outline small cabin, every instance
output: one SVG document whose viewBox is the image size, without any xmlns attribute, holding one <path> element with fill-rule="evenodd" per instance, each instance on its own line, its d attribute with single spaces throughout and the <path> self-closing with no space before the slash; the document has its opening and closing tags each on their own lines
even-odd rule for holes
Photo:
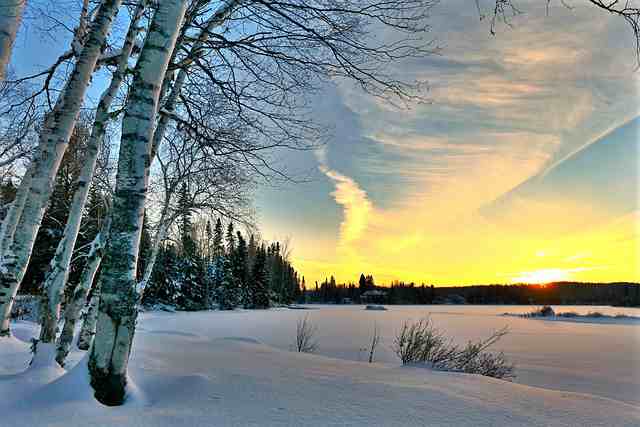
<svg viewBox="0 0 640 427">
<path fill-rule="evenodd" d="M 385 291 L 379 290 L 369 290 L 360 295 L 361 303 L 366 304 L 382 304 L 386 302 L 386 298 L 387 294 Z"/>
</svg>

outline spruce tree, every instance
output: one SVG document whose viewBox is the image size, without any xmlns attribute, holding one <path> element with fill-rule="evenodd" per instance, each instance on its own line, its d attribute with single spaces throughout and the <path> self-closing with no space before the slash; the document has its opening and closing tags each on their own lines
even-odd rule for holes
<svg viewBox="0 0 640 427">
<path fill-rule="evenodd" d="M 193 241 L 192 228 L 192 222 L 191 218 L 192 214 L 192 207 L 190 195 L 187 185 L 183 182 L 178 199 L 179 219 L 178 225 L 182 247 L 183 255 L 190 258 L 194 256 L 195 252 L 195 242 Z"/>
<path fill-rule="evenodd" d="M 236 282 L 233 277 L 231 269 L 231 262 L 227 257 L 221 256 L 215 260 L 212 283 L 214 290 L 214 296 L 221 310 L 232 310 L 240 304 L 240 290 Z"/>
<path fill-rule="evenodd" d="M 367 286 L 366 279 L 364 275 L 365 274 L 361 274 L 359 280 L 359 288 L 360 294 L 362 294 L 367 290 Z"/>
<path fill-rule="evenodd" d="M 7 181 L 0 184 L 0 220 L 4 219 L 11 204 L 14 200 L 16 195 L 16 188 L 12 180 L 8 179 Z"/>
<path fill-rule="evenodd" d="M 220 218 L 218 218 L 215 227 L 213 237 L 213 246 L 212 250 L 214 259 L 216 259 L 224 255 L 223 236 L 223 227 Z"/>
<path fill-rule="evenodd" d="M 266 266 L 266 251 L 264 247 L 260 247 L 257 251 L 253 266 L 250 283 L 252 302 L 252 307 L 258 309 L 264 309 L 269 308 L 270 304 L 269 291 L 268 287 L 269 279 Z"/>
<path fill-rule="evenodd" d="M 177 306 L 182 292 L 177 279 L 178 273 L 178 264 L 179 260 L 174 245 L 168 245 L 161 248 L 152 276 L 151 280 L 143 295 L 143 305 L 165 304 L 173 306 Z"/>
<path fill-rule="evenodd" d="M 306 277 L 302 276 L 301 287 L 301 295 L 299 301 L 299 302 L 304 303 L 306 303 L 306 287 L 305 278 Z"/>
<path fill-rule="evenodd" d="M 252 233 L 249 239 L 248 248 L 247 246 L 248 258 L 248 265 L 247 267 L 250 272 L 252 268 L 254 260 L 255 260 L 257 249 L 257 245 L 255 237 Z"/>
<path fill-rule="evenodd" d="M 238 230 L 236 237 L 236 247 L 231 258 L 232 272 L 234 278 L 241 291 L 242 297 L 242 301 L 245 306 L 250 306 L 252 301 L 251 292 L 247 285 L 248 279 L 247 256 L 247 245 L 242 235 Z"/>
<path fill-rule="evenodd" d="M 209 220 L 206 221 L 206 226 L 205 230 L 206 234 L 206 241 L 204 246 L 206 251 L 204 255 L 206 259 L 206 264 L 209 265 L 213 258 L 212 250 L 213 232 L 211 228 L 211 224 Z"/>
<path fill-rule="evenodd" d="M 225 235 L 227 254 L 231 257 L 235 250 L 235 244 L 234 227 L 232 222 L 230 222 L 227 227 L 226 236 Z"/>
</svg>

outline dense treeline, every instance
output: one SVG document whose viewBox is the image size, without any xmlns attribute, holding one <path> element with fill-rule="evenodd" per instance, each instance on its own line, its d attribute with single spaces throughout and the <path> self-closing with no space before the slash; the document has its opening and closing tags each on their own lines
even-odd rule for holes
<svg viewBox="0 0 640 427">
<path fill-rule="evenodd" d="M 212 228 L 210 221 L 205 221 L 205 233 L 197 234 L 191 222 L 191 214 L 185 209 L 178 222 L 179 237 L 176 242 L 170 240 L 163 244 L 154 267 L 151 280 L 144 295 L 143 304 L 149 306 L 164 304 L 184 310 L 197 310 L 214 308 L 231 309 L 238 307 L 264 309 L 276 304 L 287 304 L 300 298 L 300 286 L 297 273 L 289 261 L 279 242 L 271 243 L 261 242 L 251 233 L 248 239 L 239 231 L 234 230 L 234 222 L 228 222 L 225 232 L 220 218 Z"/>
<path fill-rule="evenodd" d="M 395 281 L 388 286 L 376 286 L 371 276 L 362 275 L 359 283 L 337 284 L 333 276 L 303 293 L 306 302 L 323 303 L 363 303 L 370 302 L 390 304 L 530 304 L 538 305 L 553 304 L 640 306 L 640 284 L 623 282 L 617 283 L 599 283 L 555 282 L 542 285 L 534 284 L 456 286 L 437 287 L 430 285 L 399 282 Z"/>
<path fill-rule="evenodd" d="M 214 226 L 208 220 L 200 219 L 194 222 L 188 187 L 182 186 L 178 203 L 178 218 L 173 235 L 161 244 L 158 258 L 154 264 L 151 279 L 142 301 L 146 305 L 165 304 L 184 310 L 243 307 L 248 308 L 267 308 L 274 304 L 285 304 L 300 300 L 301 292 L 298 274 L 288 259 L 288 250 L 278 242 L 271 243 L 259 241 L 254 234 L 248 234 L 248 239 L 229 221 L 223 232 L 222 220 L 218 218 Z M 76 131 L 61 165 L 51 201 L 44 215 L 43 224 L 38 233 L 33 252 L 20 294 L 41 295 L 43 291 L 42 284 L 67 218 L 74 189 L 72 184 L 80 164 L 79 148 Z M 71 296 L 80 279 L 91 244 L 104 222 L 107 208 L 104 196 L 97 183 L 90 189 L 74 257 L 70 267 L 67 297 Z M 151 255 L 152 231 L 149 222 L 144 219 L 138 263 L 138 279 L 140 280 Z M 12 179 L 6 179 L 0 186 L 0 196 L 3 206 L 9 205 L 15 197 L 16 187 Z M 5 208 L 0 217 L 6 216 Z"/>
<path fill-rule="evenodd" d="M 640 284 L 623 282 L 614 283 L 555 282 L 541 285 L 520 284 L 514 285 L 495 285 L 460 287 L 442 287 L 436 288 L 436 298 L 445 299 L 451 295 L 460 295 L 467 303 L 476 304 L 570 304 L 636 306 L 640 306 Z"/>
</svg>

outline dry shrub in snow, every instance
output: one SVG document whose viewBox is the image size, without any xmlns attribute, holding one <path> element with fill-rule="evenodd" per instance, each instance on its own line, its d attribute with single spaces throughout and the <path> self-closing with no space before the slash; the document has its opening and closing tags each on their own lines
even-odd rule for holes
<svg viewBox="0 0 640 427">
<path fill-rule="evenodd" d="M 371 342 L 369 348 L 369 352 L 368 361 L 369 363 L 373 363 L 375 351 L 381 340 L 381 338 L 377 324 L 374 324 L 374 328 Z"/>
<path fill-rule="evenodd" d="M 394 339 L 393 349 L 404 364 L 427 364 L 436 369 L 478 374 L 495 378 L 508 379 L 514 378 L 514 366 L 507 360 L 502 352 L 498 353 L 491 353 L 487 350 L 508 332 L 507 327 L 497 331 L 486 339 L 468 343 L 463 347 L 453 344 L 452 340 L 434 326 L 429 318 L 424 318 L 414 322 L 405 322 Z"/>
<path fill-rule="evenodd" d="M 315 351 L 318 344 L 315 335 L 317 328 L 312 324 L 307 315 L 303 318 L 299 319 L 297 323 L 296 334 L 296 351 L 301 352 L 310 353 Z"/>
<path fill-rule="evenodd" d="M 545 305 L 545 306 L 538 308 L 535 310 L 528 313 L 526 313 L 521 317 L 551 317 L 556 316 L 556 314 L 552 307 L 548 305 Z"/>
</svg>

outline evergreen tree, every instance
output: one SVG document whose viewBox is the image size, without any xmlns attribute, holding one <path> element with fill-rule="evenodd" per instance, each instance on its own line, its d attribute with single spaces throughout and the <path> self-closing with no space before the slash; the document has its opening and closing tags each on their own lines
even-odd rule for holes
<svg viewBox="0 0 640 427">
<path fill-rule="evenodd" d="M 249 239 L 248 248 L 247 246 L 248 258 L 248 270 L 251 271 L 253 266 L 253 263 L 255 259 L 257 251 L 257 245 L 256 240 L 253 234 L 251 234 Z"/>
<path fill-rule="evenodd" d="M 306 303 L 306 294 L 307 292 L 306 287 L 305 278 L 306 277 L 302 276 L 301 285 L 301 295 L 298 301 L 302 303 Z"/>
<path fill-rule="evenodd" d="M 143 305 L 165 304 L 173 306 L 177 306 L 177 302 L 181 297 L 181 288 L 177 279 L 178 261 L 178 256 L 173 245 L 168 245 L 161 248 L 158 255 L 158 259 L 155 264 L 151 280 L 143 295 Z"/>
<path fill-rule="evenodd" d="M 363 294 L 367 289 L 366 279 L 364 275 L 365 274 L 361 274 L 359 280 L 359 288 L 360 294 Z"/>
<path fill-rule="evenodd" d="M 176 302 L 177 306 L 184 310 L 201 310 L 206 308 L 206 295 L 205 278 L 203 277 L 201 265 L 193 257 L 187 257 L 183 255 L 178 261 L 176 269 L 176 280 L 180 290 L 179 296 Z"/>
<path fill-rule="evenodd" d="M 12 180 L 8 179 L 7 181 L 0 184 L 0 220 L 4 219 L 11 204 L 15 198 L 16 192 L 17 190 Z"/>
<path fill-rule="evenodd" d="M 266 265 L 266 251 L 264 247 L 260 247 L 257 251 L 252 271 L 250 284 L 252 300 L 252 308 L 261 309 L 269 308 L 270 304 L 268 285 L 269 278 L 268 277 Z"/>
<path fill-rule="evenodd" d="M 375 289 L 375 283 L 374 279 L 372 275 L 367 275 L 365 279 L 366 283 L 366 288 L 367 290 L 371 290 Z"/>
<path fill-rule="evenodd" d="M 251 289 L 249 289 L 247 285 L 248 279 L 247 246 L 242 234 L 238 231 L 236 238 L 237 243 L 231 259 L 232 273 L 233 277 L 241 291 L 242 301 L 245 306 L 250 306 L 252 298 L 251 293 Z"/>
<path fill-rule="evenodd" d="M 214 259 L 216 259 L 224 255 L 223 236 L 223 227 L 220 218 L 218 218 L 215 227 L 213 237 L 213 246 L 212 250 Z"/>
<path fill-rule="evenodd" d="M 234 227 L 232 222 L 230 222 L 227 227 L 227 231 L 225 236 L 227 248 L 227 254 L 231 257 L 235 250 L 235 244 Z"/>
<path fill-rule="evenodd" d="M 269 288 L 275 292 L 277 300 L 282 303 L 286 300 L 283 280 L 282 261 L 283 261 L 280 255 L 280 246 L 279 241 L 271 244 L 267 250 L 267 261 L 269 276 Z"/>
<path fill-rule="evenodd" d="M 179 218 L 178 225 L 183 254 L 187 257 L 193 257 L 195 254 L 195 243 L 193 239 L 192 226 L 192 205 L 189 191 L 186 183 L 183 183 L 180 192 L 178 200 Z"/>
<path fill-rule="evenodd" d="M 213 266 L 212 283 L 214 291 L 214 297 L 218 303 L 221 310 L 229 310 L 233 309 L 239 305 L 241 300 L 240 289 L 233 277 L 232 273 L 231 262 L 227 257 L 221 256 L 216 258 L 216 260 Z"/>
<path fill-rule="evenodd" d="M 206 264 L 209 265 L 213 258 L 212 250 L 213 232 L 211 228 L 211 224 L 209 220 L 207 220 L 206 225 L 205 231 L 206 235 L 205 249 L 206 253 L 204 255 L 206 258 Z"/>
</svg>

